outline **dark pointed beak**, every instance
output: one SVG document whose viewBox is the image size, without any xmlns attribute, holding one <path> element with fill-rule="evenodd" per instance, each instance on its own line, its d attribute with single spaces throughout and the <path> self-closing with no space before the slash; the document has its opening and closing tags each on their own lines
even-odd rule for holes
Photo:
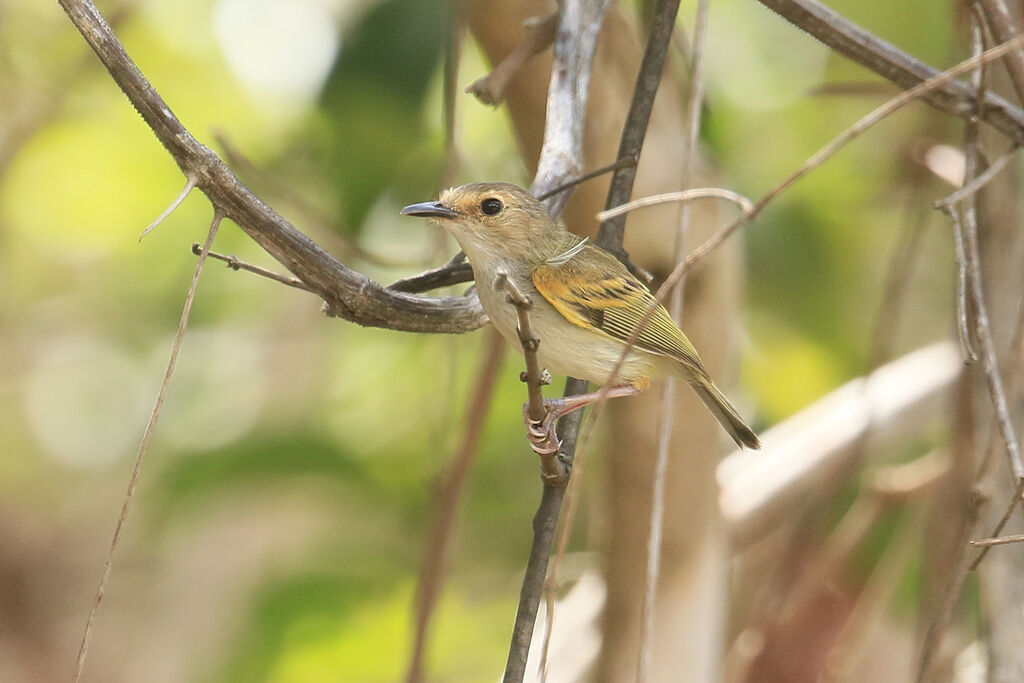
<svg viewBox="0 0 1024 683">
<path fill-rule="evenodd" d="M 444 218 L 454 218 L 460 215 L 458 212 L 444 205 L 440 202 L 435 201 L 433 202 L 424 202 L 410 205 L 403 208 L 400 213 L 402 215 L 407 215 L 423 217 Z"/>
</svg>

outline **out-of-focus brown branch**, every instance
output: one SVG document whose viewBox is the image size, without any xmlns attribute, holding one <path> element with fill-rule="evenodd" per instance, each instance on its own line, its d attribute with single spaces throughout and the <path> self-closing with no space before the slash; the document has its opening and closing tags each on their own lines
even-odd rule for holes
<svg viewBox="0 0 1024 683">
<path fill-rule="evenodd" d="M 834 11 L 816 0 L 757 0 L 763 5 L 834 50 L 883 77 L 905 90 L 910 90 L 939 75 L 939 71 L 902 51 Z M 924 93 L 922 99 L 934 107 L 949 114 L 963 118 L 978 115 L 986 123 L 1018 143 L 1024 143 L 1024 112 L 1002 98 L 992 94 L 986 94 L 978 107 L 976 92 L 966 84 L 950 78 Z"/>
<path fill-rule="evenodd" d="M 486 344 L 486 351 L 473 384 L 474 388 L 466 403 L 466 413 L 463 420 L 464 429 L 458 449 L 438 489 L 435 500 L 434 521 L 428 534 L 417 584 L 416 623 L 413 650 L 406 683 L 415 683 L 424 680 L 423 663 L 429 626 L 445 571 L 460 498 L 468 472 L 478 452 L 483 425 L 490 407 L 506 347 L 504 340 L 493 330 Z"/>
<path fill-rule="evenodd" d="M 1004 0 L 976 0 L 984 15 L 985 22 L 998 42 L 1006 42 L 1017 37 L 1020 33 Z M 1004 61 L 1019 102 L 1024 105 L 1024 52 L 1018 51 L 1012 51 L 1005 56 Z"/>
<path fill-rule="evenodd" d="M 957 77 L 992 61 L 1024 45 L 1024 35 L 1008 43 L 1003 43 L 980 54 L 972 57 L 898 95 L 877 108 L 843 131 L 812 156 L 798 169 L 771 189 L 755 203 L 752 210 L 746 212 L 729 225 L 717 232 L 689 255 L 685 261 L 673 270 L 660 289 L 658 295 L 661 300 L 674 284 L 698 262 L 718 247 L 738 229 L 758 216 L 770 202 L 825 162 L 846 145 L 866 130 L 910 103 L 954 81 Z M 652 306 L 642 324 L 646 324 L 656 308 Z"/>
<path fill-rule="evenodd" d="M 630 107 L 623 129 L 617 158 L 639 158 L 654 103 L 654 97 L 661 80 L 679 6 L 678 0 L 659 0 L 654 11 L 654 17 Z M 629 257 L 623 246 L 626 217 L 622 216 L 603 222 L 598 232 L 596 243 L 630 266 Z M 631 195 L 636 173 L 636 167 L 625 167 L 616 171 L 612 177 L 605 209 L 610 209 L 628 201 Z"/>
<path fill-rule="evenodd" d="M 211 201 L 218 211 L 235 222 L 260 245 L 327 302 L 328 313 L 362 325 L 407 331 L 443 333 L 460 333 L 481 327 L 487 320 L 476 296 L 428 298 L 388 290 L 339 262 L 260 200 L 240 182 L 223 161 L 189 132 L 127 54 L 108 23 L 90 0 L 60 0 L 62 7 L 148 125 L 182 170 Z"/>
<path fill-rule="evenodd" d="M 526 32 L 523 38 L 509 54 L 490 73 L 467 86 L 465 92 L 473 95 L 483 103 L 494 106 L 502 102 L 508 83 L 519 70 L 523 63 L 534 55 L 547 49 L 555 40 L 559 22 L 559 15 L 557 11 L 545 17 L 534 17 L 524 22 Z"/>
</svg>

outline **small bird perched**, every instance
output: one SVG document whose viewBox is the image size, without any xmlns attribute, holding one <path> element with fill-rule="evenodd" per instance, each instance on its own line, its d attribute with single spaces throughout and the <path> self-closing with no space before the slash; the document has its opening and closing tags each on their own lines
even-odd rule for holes
<svg viewBox="0 0 1024 683">
<path fill-rule="evenodd" d="M 656 309 L 646 326 L 641 330 L 619 369 L 610 396 L 632 395 L 648 387 L 651 380 L 674 374 L 686 380 L 737 444 L 755 449 L 761 447 L 758 438 L 712 381 L 692 344 L 649 290 L 613 255 L 559 226 L 550 216 L 542 203 L 524 189 L 507 183 L 478 183 L 445 190 L 438 201 L 407 205 L 401 214 L 433 218 L 455 238 L 471 262 L 482 307 L 501 335 L 521 352 L 517 330 L 518 318 L 499 276 L 504 273 L 532 303 L 529 320 L 539 341 L 538 361 L 553 372 L 606 384 L 628 341 L 653 304 Z M 597 400 L 597 392 L 551 404 L 546 421 L 528 429 L 535 448 L 547 438 L 555 443 L 552 430 L 556 418 Z"/>
</svg>

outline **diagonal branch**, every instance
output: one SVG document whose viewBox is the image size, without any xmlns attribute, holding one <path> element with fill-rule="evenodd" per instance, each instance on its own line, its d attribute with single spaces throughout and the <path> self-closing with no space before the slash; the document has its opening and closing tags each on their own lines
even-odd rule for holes
<svg viewBox="0 0 1024 683">
<path fill-rule="evenodd" d="M 223 215 L 238 224 L 248 235 L 327 302 L 328 313 L 362 325 L 417 332 L 460 333 L 479 328 L 488 322 L 476 296 L 437 298 L 422 297 L 389 290 L 338 261 L 255 196 L 213 151 L 198 141 L 184 126 L 130 58 L 104 17 L 90 0 L 60 0 L 60 4 L 120 87 L 186 176 L 194 181 Z"/>
<path fill-rule="evenodd" d="M 890 81 L 906 91 L 938 75 L 939 71 L 883 40 L 815 0 L 757 0 L 763 5 L 834 50 Z M 934 107 L 949 114 L 966 119 L 977 113 L 980 119 L 1017 143 L 1024 143 L 1024 112 L 1004 99 L 992 94 L 984 94 L 982 106 L 978 106 L 976 93 L 969 85 L 957 80 L 949 80 L 923 94 L 922 99 Z"/>
</svg>

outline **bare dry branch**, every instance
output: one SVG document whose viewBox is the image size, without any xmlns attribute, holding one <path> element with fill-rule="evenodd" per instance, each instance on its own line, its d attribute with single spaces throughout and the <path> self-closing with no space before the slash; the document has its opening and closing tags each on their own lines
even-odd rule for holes
<svg viewBox="0 0 1024 683">
<path fill-rule="evenodd" d="M 598 213 L 595 218 L 600 221 L 606 221 L 637 209 L 656 205 L 664 203 L 679 202 L 686 204 L 694 200 L 708 198 L 716 198 L 730 201 L 738 205 L 742 211 L 749 212 L 753 209 L 754 205 L 750 199 L 731 190 L 720 188 L 696 188 L 660 194 L 641 198 Z"/>
<path fill-rule="evenodd" d="M 1015 38 L 1020 34 L 1004 0 L 976 0 L 983 12 L 985 20 L 995 39 L 1000 42 L 1006 42 Z M 1024 53 L 1016 50 L 1005 55 L 1004 61 L 1019 102 L 1024 105 Z"/>
<path fill-rule="evenodd" d="M 1009 163 L 1016 158 L 1020 150 L 1020 145 L 1014 144 L 1011 149 L 996 160 L 982 173 L 978 175 L 970 182 L 965 184 L 958 190 L 944 198 L 934 202 L 935 209 L 953 205 L 964 200 L 968 196 L 977 192 L 990 182 L 994 177 L 1007 167 Z"/>
<path fill-rule="evenodd" d="M 905 90 L 911 90 L 939 75 L 939 71 L 911 56 L 854 23 L 816 0 L 757 0 L 762 4 L 837 52 L 860 64 Z M 963 118 L 978 115 L 983 121 L 1019 144 L 1024 143 L 1024 112 L 998 96 L 986 93 L 979 107 L 976 92 L 965 83 L 950 79 L 925 92 L 921 98 L 934 107 L 949 114 Z"/>
<path fill-rule="evenodd" d="M 654 16 L 629 111 L 624 125 L 617 158 L 639 158 L 653 107 L 654 100 L 662 75 L 668 49 L 674 29 L 679 5 L 678 0 L 659 0 L 654 10 Z M 621 216 L 602 223 L 599 229 L 596 242 L 600 246 L 613 254 L 627 265 L 631 266 L 623 241 L 626 218 Z M 631 195 L 636 172 L 636 167 L 625 167 L 613 173 L 605 209 L 610 209 L 628 201 Z"/>
<path fill-rule="evenodd" d="M 978 547 L 989 547 L 1024 542 L 1024 534 L 1017 534 L 978 540 L 971 540 L 970 545 Z"/>
<path fill-rule="evenodd" d="M 583 165 L 583 134 L 592 65 L 598 38 L 610 0 L 563 0 L 561 7 L 551 79 L 549 85 L 544 139 L 537 170 L 531 190 L 535 196 L 549 195 L 545 205 L 552 216 L 559 217 L 572 192 L 550 192 L 580 175 Z M 552 546 L 566 488 L 554 485 L 545 478 L 542 498 L 533 522 L 533 542 L 523 582 L 504 675 L 503 683 L 521 683 L 524 677 L 537 614 L 543 593 Z M 551 459 L 556 462 L 542 463 L 542 468 L 567 468 L 573 461 L 580 415 L 565 416 L 558 424 L 561 451 Z M 567 382 L 565 394 L 586 392 L 587 382 L 570 378 Z"/>
<path fill-rule="evenodd" d="M 555 41 L 556 33 L 559 23 L 559 13 L 555 12 L 545 17 L 534 17 L 524 23 L 526 32 L 523 38 L 501 63 L 485 76 L 475 81 L 466 88 L 465 92 L 473 95 L 483 103 L 494 106 L 502 102 L 509 82 L 518 71 L 524 62 L 534 55 L 547 49 Z"/>
<path fill-rule="evenodd" d="M 131 503 L 137 487 L 143 462 L 162 410 L 187 326 L 201 275 L 210 249 L 223 218 L 221 212 L 215 212 L 206 241 L 203 247 L 190 284 L 177 330 L 172 345 L 166 370 L 140 444 L 120 511 L 91 608 L 86 623 L 76 662 L 72 683 L 78 683 L 83 672 L 97 613 L 102 602 L 122 532 L 127 521 Z"/>
<path fill-rule="evenodd" d="M 104 17 L 90 0 L 61 0 L 62 7 L 148 125 L 175 160 L 186 177 L 195 179 L 197 187 L 207 195 L 218 211 L 235 222 L 263 248 L 325 300 L 329 314 L 363 325 L 407 331 L 443 333 L 459 333 L 479 328 L 488 322 L 476 296 L 437 298 L 420 297 L 388 290 L 365 276 L 352 270 L 331 256 L 260 200 L 238 180 L 223 161 L 186 129 L 127 54 Z"/>
<path fill-rule="evenodd" d="M 690 254 L 682 264 L 673 270 L 659 291 L 659 300 L 694 265 L 719 246 L 739 228 L 755 218 L 775 198 L 830 158 L 843 147 L 866 130 L 908 104 L 949 83 L 962 74 L 977 68 L 1024 45 L 1024 35 L 1008 43 L 1004 43 L 972 57 L 902 93 L 883 104 L 840 133 L 811 157 L 797 170 L 775 186 L 755 203 L 753 210 L 746 212 L 730 225 L 716 233 Z M 647 323 L 655 308 L 651 307 L 642 325 Z"/>
<path fill-rule="evenodd" d="M 237 271 L 241 270 L 252 273 L 294 288 L 309 292 L 309 288 L 301 281 L 295 278 L 284 276 L 269 270 L 241 260 L 234 255 L 225 255 L 211 251 L 206 255 L 210 258 L 224 262 L 228 268 Z M 202 256 L 202 245 L 193 242 L 191 252 L 198 256 Z"/>
<path fill-rule="evenodd" d="M 676 411 L 677 380 L 671 377 L 665 385 L 660 408 L 658 446 L 653 474 L 644 597 L 642 608 L 637 669 L 637 682 L 643 683 L 648 680 L 653 658 L 654 642 L 655 606 L 661 569 L 667 471 Z M 704 91 L 703 67 L 705 39 L 708 19 L 709 0 L 700 0 L 696 11 L 690 56 L 689 91 L 687 97 L 686 130 L 684 157 L 680 181 L 680 187 L 689 188 L 695 173 Z M 690 205 L 684 201 L 680 214 L 674 247 L 674 264 L 684 259 L 691 218 Z M 680 280 L 672 293 L 669 309 L 676 322 L 682 319 L 685 278 Z M 750 202 L 746 200 L 748 207 L 739 202 L 744 211 L 749 208 Z M 738 195 L 729 198 L 737 201 Z"/>
</svg>

